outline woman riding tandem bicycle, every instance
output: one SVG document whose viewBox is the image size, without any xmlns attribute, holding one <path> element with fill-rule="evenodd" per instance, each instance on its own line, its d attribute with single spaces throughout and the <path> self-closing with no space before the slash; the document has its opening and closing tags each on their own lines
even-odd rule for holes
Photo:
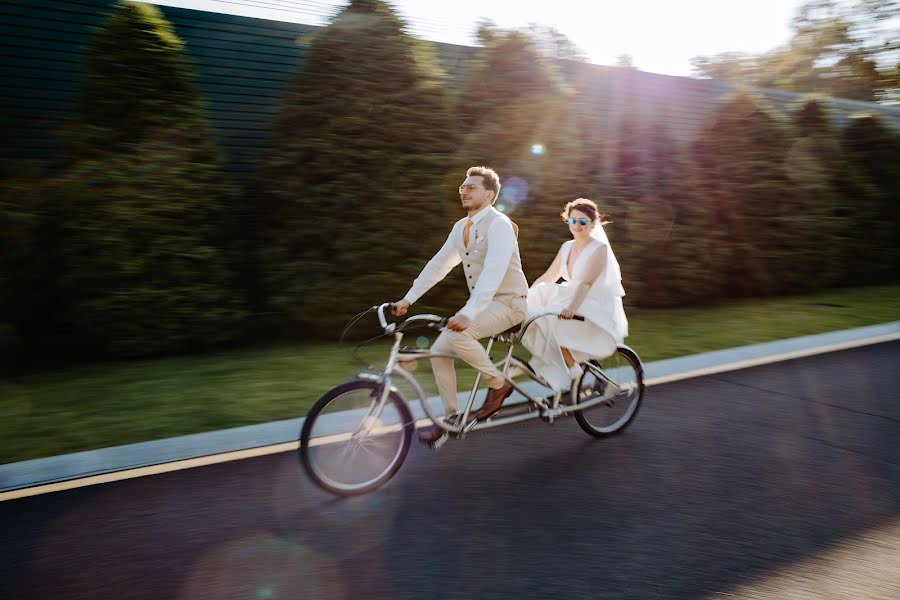
<svg viewBox="0 0 900 600">
<path fill-rule="evenodd" d="M 627 330 L 619 268 L 593 202 L 582 199 L 567 204 L 563 214 L 574 239 L 563 244 L 549 268 L 529 291 L 521 266 L 515 224 L 492 206 L 501 188 L 495 171 L 482 167 L 472 167 L 460 188 L 460 201 L 469 216 L 456 222 L 443 246 L 422 271 L 402 300 L 369 309 L 377 312 L 381 327 L 395 339 L 383 372 L 338 387 L 325 394 L 308 413 L 301 433 L 300 456 L 310 477 L 323 488 L 342 495 L 359 494 L 375 489 L 393 476 L 405 460 L 415 423 L 412 411 L 420 412 L 434 424 L 420 432 L 420 439 L 439 448 L 450 435 L 463 438 L 468 432 L 539 417 L 548 421 L 572 413 L 585 431 L 601 438 L 622 431 L 637 413 L 643 391 L 642 367 L 637 354 L 622 344 Z M 464 307 L 449 320 L 433 315 L 415 315 L 398 324 L 386 322 L 385 313 L 388 306 L 394 316 L 403 316 L 412 304 L 462 262 L 471 297 Z M 444 409 L 443 418 L 433 414 L 422 388 L 402 364 L 429 357 Z M 442 330 L 429 351 L 401 347 L 405 329 L 423 323 Z M 464 410 L 458 407 L 454 361 L 459 358 L 478 370 Z M 496 339 L 510 344 L 506 356 L 495 364 L 489 355 Z M 392 383 L 396 379 L 407 383 L 418 400 L 410 406 Z M 481 409 L 472 411 L 481 376 L 486 378 L 488 391 Z M 520 341 L 533 353 L 530 363 L 513 356 L 513 350 Z M 526 400 L 504 408 L 503 402 L 515 390 Z M 514 379 L 520 375 L 531 381 L 530 385 Z"/>
</svg>

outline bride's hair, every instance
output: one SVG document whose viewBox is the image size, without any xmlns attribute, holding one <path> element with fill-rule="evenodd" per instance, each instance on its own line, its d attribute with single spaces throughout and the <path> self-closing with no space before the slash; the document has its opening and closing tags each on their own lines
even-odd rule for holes
<svg viewBox="0 0 900 600">
<path fill-rule="evenodd" d="M 605 220 L 608 215 L 600 213 L 597 204 L 588 199 L 583 198 L 579 198 L 566 204 L 561 216 L 564 222 L 568 219 L 572 210 L 578 210 L 584 213 L 592 220 L 599 223 L 601 225 L 605 225 L 611 222 Z"/>
</svg>

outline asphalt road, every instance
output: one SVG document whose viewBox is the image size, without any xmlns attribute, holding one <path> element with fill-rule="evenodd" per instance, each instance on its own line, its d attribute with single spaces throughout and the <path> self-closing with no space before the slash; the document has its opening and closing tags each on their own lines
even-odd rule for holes
<svg viewBox="0 0 900 600">
<path fill-rule="evenodd" d="M 538 422 L 485 432 L 432 451 L 416 443 L 399 475 L 378 492 L 356 499 L 335 499 L 310 485 L 292 452 L 0 503 L 0 599 L 147 599 L 542 598 L 900 598 L 900 341 L 647 388 L 643 409 L 627 433 L 609 440 L 592 440 L 570 418 L 551 426 Z"/>
</svg>

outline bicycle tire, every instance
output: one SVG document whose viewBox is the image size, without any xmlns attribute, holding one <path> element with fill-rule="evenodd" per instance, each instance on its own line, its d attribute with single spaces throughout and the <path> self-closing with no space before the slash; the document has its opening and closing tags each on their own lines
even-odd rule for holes
<svg viewBox="0 0 900 600">
<path fill-rule="evenodd" d="M 635 398 L 631 401 L 633 408 L 629 406 L 625 415 L 609 427 L 599 427 L 590 421 L 587 413 L 581 410 L 575 412 L 574 415 L 582 430 L 595 437 L 602 438 L 620 434 L 633 422 L 639 411 L 642 403 L 644 393 L 643 370 L 641 362 L 637 354 L 630 348 L 619 346 L 614 356 L 622 357 L 635 372 Z M 586 369 L 577 382 L 575 398 L 582 398 L 582 386 L 590 372 Z M 589 362 L 602 369 L 602 361 L 591 360 Z"/>
<path fill-rule="evenodd" d="M 387 467 L 377 477 L 357 485 L 340 485 L 319 473 L 310 452 L 312 432 L 323 411 L 334 401 L 354 391 L 365 391 L 375 396 L 381 391 L 381 384 L 373 381 L 358 380 L 340 385 L 327 392 L 317 401 L 309 412 L 301 429 L 299 452 L 302 465 L 310 479 L 324 490 L 340 496 L 353 496 L 368 493 L 382 486 L 396 474 L 407 457 L 415 427 L 412 415 L 406 403 L 396 391 L 390 391 L 387 401 L 397 410 L 402 430 L 402 439 L 396 455 Z"/>
</svg>

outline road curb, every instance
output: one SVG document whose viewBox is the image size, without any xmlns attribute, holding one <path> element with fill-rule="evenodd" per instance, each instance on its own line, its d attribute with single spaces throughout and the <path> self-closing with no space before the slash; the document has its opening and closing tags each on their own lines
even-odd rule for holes
<svg viewBox="0 0 900 600">
<path fill-rule="evenodd" d="M 0 501 L 57 490 L 164 472 L 291 450 L 297 447 L 298 434 L 304 421 L 303 417 L 292 419 L 75 453 L 0 465 Z M 658 361 L 644 365 L 645 381 L 648 385 L 657 385 L 674 381 L 896 340 L 900 339 L 900 320 L 891 323 L 787 339 Z"/>
</svg>

